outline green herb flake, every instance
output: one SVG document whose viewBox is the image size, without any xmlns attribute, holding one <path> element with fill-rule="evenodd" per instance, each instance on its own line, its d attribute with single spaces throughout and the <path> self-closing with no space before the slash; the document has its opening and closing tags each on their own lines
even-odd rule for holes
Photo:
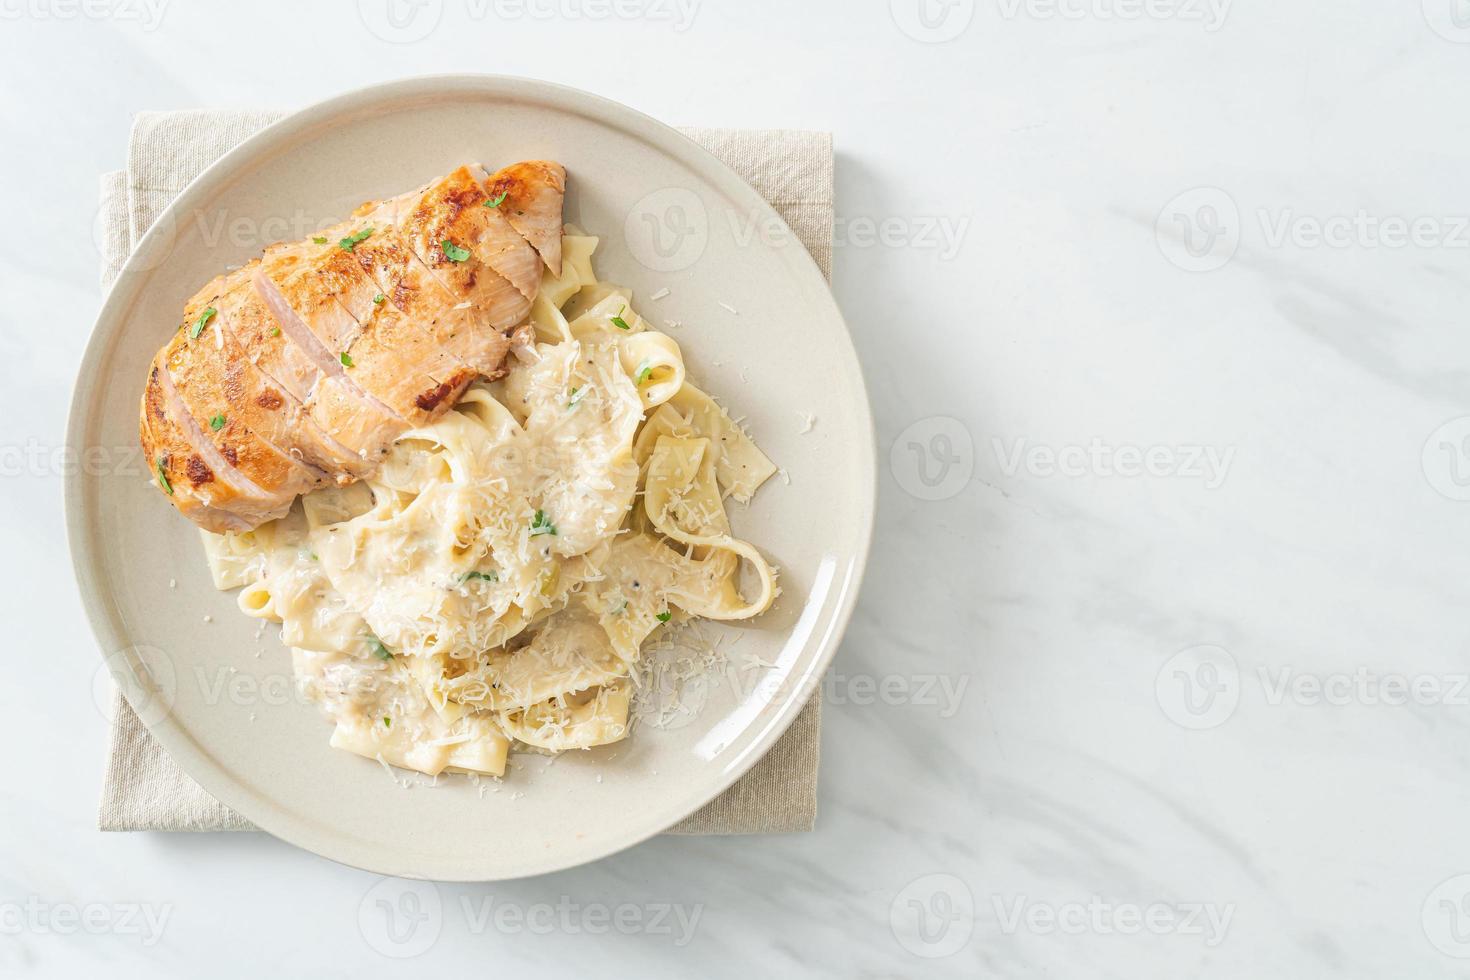
<svg viewBox="0 0 1470 980">
<path fill-rule="evenodd" d="M 373 301 L 374 305 L 382 305 L 385 301 L 386 297 L 381 293 L 379 293 L 374 296 Z"/>
<path fill-rule="evenodd" d="M 173 495 L 174 492 L 165 470 L 166 457 L 159 456 L 155 461 L 156 472 L 160 486 L 168 495 Z"/>
<path fill-rule="evenodd" d="M 342 352 L 339 356 L 339 360 L 344 367 L 350 368 L 354 367 L 354 362 L 350 355 L 346 352 Z"/>
<path fill-rule="evenodd" d="M 325 236 L 313 236 L 312 240 L 314 243 L 319 245 L 326 244 L 328 240 Z"/>
<path fill-rule="evenodd" d="M 666 623 L 670 621 L 672 615 L 671 612 L 667 610 L 656 615 L 656 619 L 662 623 Z"/>
<path fill-rule="evenodd" d="M 498 572 L 494 571 L 486 572 L 482 572 L 478 570 L 473 570 L 461 576 L 458 584 L 462 586 L 467 583 L 474 580 L 481 580 L 494 583 L 499 581 Z"/>
<path fill-rule="evenodd" d="M 622 315 L 627 309 L 626 303 L 620 310 L 618 314 L 610 318 L 612 324 L 621 329 L 626 331 L 631 329 L 629 324 L 623 319 Z"/>
<path fill-rule="evenodd" d="M 274 327 L 271 331 L 271 337 L 279 337 L 281 332 L 279 327 Z"/>
<path fill-rule="evenodd" d="M 650 378 L 653 368 L 647 361 L 643 361 L 640 365 L 635 377 L 635 385 L 640 386 Z"/>
<path fill-rule="evenodd" d="M 534 516 L 530 532 L 531 537 L 542 535 L 546 535 L 557 536 L 557 530 L 543 511 L 538 509 Z"/>
<path fill-rule="evenodd" d="M 355 252 L 355 246 L 370 236 L 375 230 L 370 226 L 362 230 L 340 240 L 339 247 L 344 250 L 350 252 Z"/>
<path fill-rule="evenodd" d="M 469 259 L 471 254 L 469 250 L 458 246 L 448 239 L 445 239 L 440 242 L 442 253 L 451 261 L 458 263 L 462 263 Z"/>
<path fill-rule="evenodd" d="M 489 208 L 498 208 L 504 201 L 508 195 L 508 191 L 502 191 L 496 198 L 487 200 L 483 202 L 483 206 Z"/>
<path fill-rule="evenodd" d="M 204 328 L 217 312 L 216 308 L 210 307 L 202 312 L 192 326 L 189 333 L 190 339 L 197 339 Z"/>
<path fill-rule="evenodd" d="M 227 420 L 225 415 L 221 413 L 215 415 L 209 419 L 209 425 L 213 431 L 220 431 L 226 424 Z"/>
<path fill-rule="evenodd" d="M 393 659 L 393 654 L 386 647 L 376 635 L 369 633 L 366 638 L 366 643 L 371 653 L 377 658 L 385 661 Z"/>
<path fill-rule="evenodd" d="M 568 408 L 574 407 L 584 399 L 590 389 L 584 386 L 571 388 L 568 404 Z"/>
<path fill-rule="evenodd" d="M 390 716 L 383 716 L 383 723 L 385 726 L 385 728 L 391 728 L 392 721 Z"/>
</svg>

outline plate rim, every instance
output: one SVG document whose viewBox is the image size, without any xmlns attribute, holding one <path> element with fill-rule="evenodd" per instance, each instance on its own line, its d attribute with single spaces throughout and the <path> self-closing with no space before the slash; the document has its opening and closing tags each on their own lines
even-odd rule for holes
<svg viewBox="0 0 1470 980">
<path fill-rule="evenodd" d="M 787 227 L 777 210 L 719 158 L 672 127 L 614 100 L 559 83 L 513 75 L 472 73 L 444 73 L 408 77 L 352 89 L 294 111 L 247 137 L 199 173 L 162 212 L 129 255 L 98 311 L 78 368 L 69 405 L 65 444 L 74 454 L 83 452 L 107 352 L 124 336 L 121 327 L 159 253 L 172 244 L 170 230 L 197 199 L 218 192 L 245 165 L 301 131 L 338 117 L 419 96 L 439 101 L 475 96 L 551 104 L 560 110 L 597 118 L 632 134 L 678 160 L 733 201 Z M 821 285 L 830 314 L 841 327 L 843 373 L 855 383 L 861 416 L 845 420 L 856 429 L 855 462 L 866 478 L 852 490 L 860 492 L 861 527 L 855 528 L 854 548 L 829 629 L 815 641 L 816 651 L 805 679 L 820 678 L 829 667 L 854 612 L 871 549 L 877 502 L 876 440 L 869 394 L 852 336 L 829 284 L 806 249 L 790 250 L 794 261 Z M 321 820 L 297 817 L 235 776 L 177 723 L 171 712 L 143 723 L 168 755 L 209 794 L 279 840 L 337 863 L 375 873 L 423 878 L 411 871 L 388 872 L 357 857 L 328 853 Z M 102 658 L 125 697 L 133 687 L 129 664 L 115 653 L 130 648 L 126 632 L 111 605 L 95 564 L 95 550 L 86 539 L 89 493 L 79 469 L 64 476 L 64 508 L 68 549 L 83 609 Z M 484 882 L 548 874 L 601 860 L 658 835 L 719 796 L 769 753 L 810 699 L 786 699 L 757 742 L 725 772 L 669 821 L 614 836 L 591 852 L 548 862 L 535 870 L 498 875 L 466 864 L 465 875 L 434 873 L 432 881 Z M 816 683 L 810 697 L 821 697 L 821 683 Z"/>
</svg>

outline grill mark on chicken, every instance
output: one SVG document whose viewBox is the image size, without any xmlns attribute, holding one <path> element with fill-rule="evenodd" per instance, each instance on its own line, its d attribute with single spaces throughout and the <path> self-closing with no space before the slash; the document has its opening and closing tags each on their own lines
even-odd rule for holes
<svg viewBox="0 0 1470 980">
<path fill-rule="evenodd" d="M 214 474 L 199 456 L 191 454 L 186 463 L 186 472 L 191 485 L 196 488 L 214 480 Z"/>
<path fill-rule="evenodd" d="M 473 377 L 472 372 L 465 372 L 440 384 L 433 389 L 417 396 L 416 401 L 417 406 L 427 412 L 431 412 L 447 399 L 451 394 L 455 394 L 469 384 Z"/>
</svg>

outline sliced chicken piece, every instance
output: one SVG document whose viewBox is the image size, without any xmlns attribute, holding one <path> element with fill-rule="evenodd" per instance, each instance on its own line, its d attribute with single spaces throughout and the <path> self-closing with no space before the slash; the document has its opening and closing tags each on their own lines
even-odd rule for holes
<svg viewBox="0 0 1470 980">
<path fill-rule="evenodd" d="M 343 485 L 372 471 L 356 453 L 336 441 L 314 421 L 299 400 L 258 368 L 237 339 L 232 320 L 242 300 L 256 300 L 248 269 L 219 276 L 186 303 L 185 321 L 181 333 L 189 332 L 203 309 L 216 310 L 199 334 L 201 363 L 169 368 L 177 381 L 183 372 L 191 375 L 190 381 L 204 387 L 221 389 L 235 414 L 245 420 L 258 436 L 282 453 L 333 475 Z"/>
<path fill-rule="evenodd" d="M 266 257 L 262 270 L 279 288 L 281 294 L 322 343 L 346 355 L 343 360 L 354 383 L 398 418 L 417 426 L 430 421 L 424 403 L 433 408 L 446 396 L 456 395 L 475 377 L 477 370 L 437 345 L 433 331 L 409 326 L 400 312 L 393 308 L 379 285 L 362 269 L 354 253 L 367 239 L 356 242 L 351 250 L 336 244 L 346 235 L 353 233 L 349 224 L 320 235 L 333 244 L 306 243 L 279 247 Z M 504 356 L 498 345 L 493 355 L 497 365 Z"/>
<path fill-rule="evenodd" d="M 498 331 L 508 330 L 526 317 L 535 291 L 533 283 L 530 297 L 497 270 L 493 262 L 513 254 L 503 232 L 514 231 L 493 209 L 484 206 L 487 199 L 482 186 L 464 166 L 439 181 L 434 182 L 414 201 L 409 194 L 390 203 L 396 209 L 398 231 L 417 257 L 450 294 L 470 303 Z M 489 234 L 493 240 L 482 247 L 481 242 Z"/>
<path fill-rule="evenodd" d="M 489 307 L 477 306 L 455 295 L 416 254 L 393 223 L 402 207 L 413 202 L 396 199 L 367 206 L 363 216 L 377 229 L 371 237 L 357 245 L 353 252 L 361 268 L 377 283 L 388 304 L 433 336 L 436 343 L 452 356 L 488 377 L 498 377 L 502 372 L 506 350 L 505 333 L 524 320 L 530 308 L 520 293 L 502 280 L 486 277 L 498 285 Z M 404 195 L 416 201 L 419 195 Z"/>
<path fill-rule="evenodd" d="M 504 196 L 498 207 L 515 229 L 532 245 L 555 277 L 561 275 L 563 216 L 566 172 L 562 165 L 549 161 L 525 161 L 504 168 L 491 175 L 486 182 L 486 193 L 492 201 Z"/>
<path fill-rule="evenodd" d="M 171 498 L 179 511 L 200 527 L 219 533 L 232 530 L 248 530 L 252 526 L 246 518 L 232 511 L 214 507 L 185 480 L 186 465 L 192 451 L 185 447 L 174 453 L 172 424 L 152 416 L 149 407 L 149 394 L 145 390 L 140 411 L 140 441 L 152 454 L 149 461 L 153 482 Z"/>
<path fill-rule="evenodd" d="M 528 300 L 534 298 L 539 288 L 541 276 L 541 261 L 536 250 L 512 224 L 501 208 L 505 200 L 485 194 L 481 203 L 479 217 L 483 219 L 485 227 L 477 242 L 476 251 L 477 255 L 517 288 Z M 461 169 L 482 191 L 490 176 L 483 168 L 477 165 Z M 456 178 L 461 172 L 457 171 L 450 178 Z"/>
<path fill-rule="evenodd" d="M 296 392 L 265 371 L 261 360 L 282 370 L 287 358 L 281 351 L 250 351 L 245 344 L 263 339 L 277 342 L 283 335 L 256 292 L 250 276 L 255 266 L 249 266 L 220 280 L 191 300 L 191 305 L 204 304 L 218 311 L 200 337 L 207 335 L 220 345 L 219 358 L 198 367 L 201 385 L 222 387 L 238 414 L 249 404 L 273 414 L 270 419 L 257 415 L 251 425 L 267 441 L 289 455 L 333 474 L 337 482 L 344 485 L 373 471 L 375 464 L 368 464 L 357 451 L 340 443 L 318 422 L 304 404 L 301 393 L 311 394 L 320 373 L 306 380 L 304 372 L 284 371 Z"/>
<path fill-rule="evenodd" d="M 453 404 L 468 385 L 484 373 L 452 356 L 435 342 L 432 335 L 403 315 L 400 311 L 385 304 L 368 319 L 363 336 L 351 351 L 360 382 L 396 407 L 415 426 L 430 424 L 446 404 Z M 503 335 L 494 334 L 502 348 L 509 344 Z M 407 372 L 402 365 L 411 362 L 415 369 Z"/>
<path fill-rule="evenodd" d="M 372 205 L 371 215 L 393 226 L 410 239 L 416 255 L 432 268 L 440 269 L 446 240 L 456 249 L 463 248 L 473 252 L 475 257 L 517 288 L 528 300 L 534 297 L 540 281 L 540 260 L 535 250 L 502 213 L 498 204 L 484 193 L 484 182 L 489 175 L 478 165 L 461 168 L 413 192 Z"/>
<path fill-rule="evenodd" d="M 302 352 L 318 371 L 318 376 L 303 400 L 303 404 L 316 421 L 336 439 L 370 463 L 376 463 L 386 456 L 390 445 L 409 425 L 403 418 L 361 388 L 347 372 L 352 363 L 346 352 L 329 350 L 296 311 L 293 304 L 304 301 L 298 292 L 289 297 L 261 269 L 257 269 L 252 280 L 254 287 L 294 349 Z"/>
<path fill-rule="evenodd" d="M 161 351 L 151 367 L 143 405 L 153 439 L 150 449 L 157 477 L 161 471 L 177 506 L 202 526 L 212 530 L 234 530 L 250 528 L 286 514 L 295 495 L 283 495 L 261 487 L 236 469 L 233 462 L 206 438 L 198 425 L 184 409 L 164 365 Z"/>
<path fill-rule="evenodd" d="M 256 290 L 253 281 L 262 261 L 257 258 L 230 275 L 218 309 L 223 329 L 231 332 L 248 357 L 261 371 L 303 404 L 320 380 L 320 370 L 310 357 L 288 335 Z"/>
<path fill-rule="evenodd" d="M 350 252 L 339 244 L 333 229 L 327 229 L 319 238 L 294 243 L 273 245 L 266 249 L 258 274 L 267 277 L 276 287 L 276 291 L 286 296 L 295 319 L 299 319 L 333 356 L 348 349 L 361 328 L 350 309 L 370 307 L 375 289 L 371 283 L 365 281 Z M 347 306 L 338 301 L 345 297 L 348 301 Z"/>
<path fill-rule="evenodd" d="M 328 471 L 309 462 L 305 454 L 274 442 L 270 436 L 280 433 L 285 400 L 262 379 L 248 387 L 239 382 L 250 364 L 245 358 L 229 359 L 234 347 L 217 321 L 217 310 L 211 300 L 196 296 L 186 307 L 183 327 L 163 352 L 163 364 L 179 396 L 182 407 L 199 424 L 203 433 L 236 469 L 251 473 L 251 481 L 266 489 L 278 492 L 303 493 L 329 484 Z"/>
</svg>

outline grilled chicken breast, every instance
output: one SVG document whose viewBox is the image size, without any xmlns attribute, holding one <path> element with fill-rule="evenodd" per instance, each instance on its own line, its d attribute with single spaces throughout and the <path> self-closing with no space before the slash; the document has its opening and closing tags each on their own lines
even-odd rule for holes
<svg viewBox="0 0 1470 980">
<path fill-rule="evenodd" d="M 511 347 L 531 342 L 527 319 L 544 264 L 559 275 L 565 171 L 558 163 L 530 160 L 493 173 L 468 165 L 403 196 L 364 204 L 347 220 L 305 241 L 270 245 L 261 257 L 210 282 L 185 303 L 182 325 L 149 366 L 140 412 L 140 437 L 159 486 L 183 514 L 208 531 L 246 530 L 286 514 L 297 495 L 328 485 L 344 485 L 371 475 L 401 433 L 437 418 L 476 378 L 499 378 Z"/>
</svg>

